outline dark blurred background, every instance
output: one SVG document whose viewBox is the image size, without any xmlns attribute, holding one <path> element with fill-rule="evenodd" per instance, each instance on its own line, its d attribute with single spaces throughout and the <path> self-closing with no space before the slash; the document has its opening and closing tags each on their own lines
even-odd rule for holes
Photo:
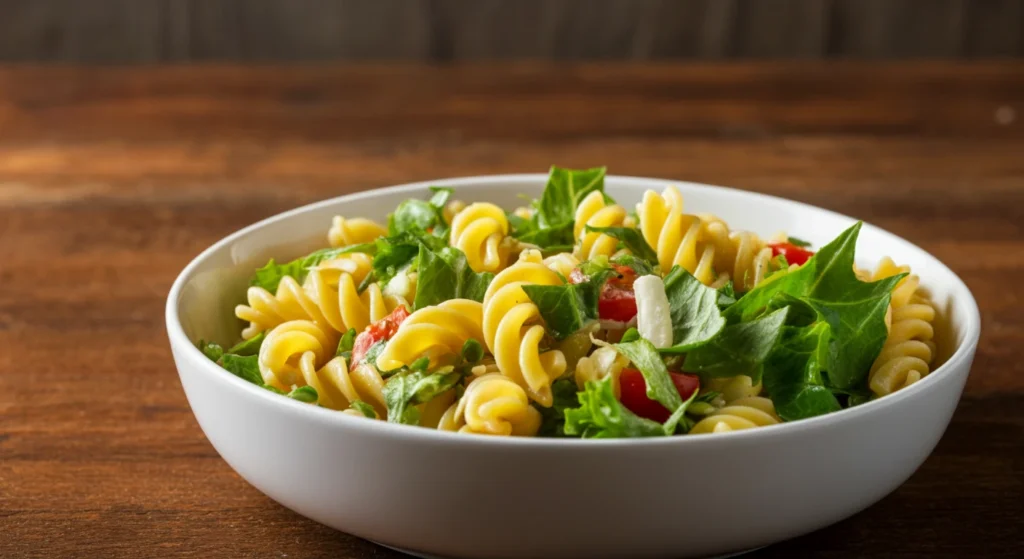
<svg viewBox="0 0 1024 559">
<path fill-rule="evenodd" d="M 518 58 L 577 59 L 865 58 L 870 59 L 1008 57 L 1024 57 L 1024 0 L 396 0 L 0 0 L 0 61 L 34 61 L 104 63 L 144 63 L 204 61 L 447 60 Z"/>
</svg>

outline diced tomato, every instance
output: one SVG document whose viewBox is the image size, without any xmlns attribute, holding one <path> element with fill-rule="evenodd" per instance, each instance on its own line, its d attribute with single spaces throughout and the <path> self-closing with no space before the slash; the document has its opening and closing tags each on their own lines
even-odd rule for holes
<svg viewBox="0 0 1024 559">
<path fill-rule="evenodd" d="M 768 245 L 772 250 L 772 257 L 783 254 L 789 264 L 804 265 L 814 254 L 814 252 L 787 242 L 781 242 L 777 243 L 772 243 Z"/>
<path fill-rule="evenodd" d="M 622 322 L 629 322 L 636 316 L 638 311 L 634 293 L 632 288 L 622 288 L 612 285 L 610 281 L 604 286 L 598 301 L 598 314 L 600 318 Z"/>
<path fill-rule="evenodd" d="M 394 335 L 400 325 L 410 314 L 408 310 L 404 305 L 400 305 L 389 315 L 368 326 L 365 330 L 356 337 L 353 347 L 351 363 L 352 367 L 356 366 L 363 358 L 371 347 L 381 340 L 387 340 Z"/>
<path fill-rule="evenodd" d="M 644 377 L 640 371 L 635 369 L 624 369 L 620 375 L 620 401 L 628 409 L 637 415 L 661 423 L 665 422 L 672 413 L 659 403 L 649 398 L 646 393 L 647 389 Z M 685 401 L 695 392 L 699 389 L 699 378 L 693 375 L 670 372 L 669 374 L 681 398 Z"/>
<path fill-rule="evenodd" d="M 613 268 L 618 275 L 611 276 L 608 280 L 609 285 L 626 289 L 632 289 L 634 283 L 637 277 L 636 272 L 630 267 L 622 265 L 613 265 Z"/>
</svg>

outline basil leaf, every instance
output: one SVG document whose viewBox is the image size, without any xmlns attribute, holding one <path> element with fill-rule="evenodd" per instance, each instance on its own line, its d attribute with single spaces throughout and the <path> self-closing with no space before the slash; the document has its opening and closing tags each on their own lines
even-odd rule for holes
<svg viewBox="0 0 1024 559">
<path fill-rule="evenodd" d="M 685 370 L 705 374 L 712 377 L 728 377 L 742 374 L 750 377 L 755 384 L 760 381 L 762 366 L 778 340 L 789 309 L 783 307 L 755 321 L 726 326 L 721 333 L 707 344 L 688 353 L 684 365 Z"/>
<path fill-rule="evenodd" d="M 821 373 L 827 362 L 832 328 L 825 322 L 819 322 L 812 326 L 801 327 L 785 326 L 781 338 L 765 362 L 763 380 L 765 388 L 771 396 L 778 416 L 788 421 L 820 415 L 840 410 L 841 406 L 832 392 L 825 387 Z"/>
<path fill-rule="evenodd" d="M 537 206 L 538 224 L 541 228 L 551 228 L 573 222 L 577 205 L 586 195 L 595 190 L 603 192 L 606 167 L 601 167 L 582 170 L 567 169 L 553 166 L 550 171 L 548 181 Z"/>
<path fill-rule="evenodd" d="M 657 350 L 652 343 L 645 339 L 641 338 L 634 341 L 615 344 L 615 349 L 630 360 L 643 376 L 647 387 L 647 396 L 661 404 L 669 411 L 674 411 L 684 404 Z"/>
<path fill-rule="evenodd" d="M 595 232 L 604 234 L 619 240 L 625 248 L 631 251 L 633 255 L 654 266 L 658 261 L 657 253 L 650 246 L 643 237 L 640 231 L 634 228 L 622 227 L 593 227 L 588 225 L 584 227 L 587 232 Z"/>
<path fill-rule="evenodd" d="M 413 304 L 414 310 L 438 304 L 451 299 L 460 298 L 482 301 L 487 288 L 495 276 L 489 272 L 476 273 L 469 267 L 464 253 L 456 247 L 445 247 L 435 252 L 425 245 L 421 245 L 417 262 L 418 276 L 416 293 Z"/>
<path fill-rule="evenodd" d="M 892 290 L 905 274 L 900 274 L 871 283 L 860 282 L 853 271 L 855 245 L 862 223 L 858 222 L 821 249 L 802 266 L 792 271 L 782 270 L 747 293 L 724 313 L 730 324 L 747 320 L 761 312 L 777 294 L 784 293 L 807 302 L 828 322 L 833 332 L 827 367 L 826 385 L 846 389 L 857 387 L 865 383 L 870 366 L 881 350 L 887 335 L 884 319 Z"/>
<path fill-rule="evenodd" d="M 283 264 L 277 264 L 273 258 L 262 268 L 257 269 L 250 281 L 250 285 L 263 288 L 272 293 L 276 292 L 280 281 L 288 275 L 301 284 L 305 279 L 309 270 L 324 261 L 334 258 L 343 253 L 345 249 L 333 248 L 328 248 L 316 251 L 310 254 Z"/>
<path fill-rule="evenodd" d="M 224 354 L 218 362 L 221 367 L 242 379 L 257 385 L 263 385 L 264 381 L 259 369 L 257 355 L 245 356 L 241 356 L 230 354 Z"/>
<path fill-rule="evenodd" d="M 661 424 L 638 416 L 626 408 L 615 398 L 612 386 L 612 378 L 609 376 L 601 380 L 587 382 L 584 391 L 578 393 L 578 407 L 564 409 L 564 427 L 563 431 L 566 435 L 587 438 L 616 438 L 665 436 L 665 429 Z"/>
<path fill-rule="evenodd" d="M 522 289 L 537 307 L 550 332 L 558 341 L 578 331 L 589 322 L 598 318 L 598 302 L 603 285 L 612 272 L 609 268 L 597 272 L 583 283 L 552 286 L 540 285 L 523 285 Z"/>
<path fill-rule="evenodd" d="M 258 334 L 251 339 L 240 342 L 226 351 L 228 353 L 243 356 L 257 355 L 266 336 L 266 332 L 265 331 Z"/>
<path fill-rule="evenodd" d="M 385 384 L 383 388 L 383 393 L 386 404 L 389 422 L 418 424 L 418 414 L 409 415 L 408 408 L 415 405 L 427 402 L 444 392 L 452 388 L 461 379 L 461 375 L 450 367 L 445 367 L 432 374 L 420 372 L 408 372 L 391 377 Z"/>
<path fill-rule="evenodd" d="M 293 389 L 292 391 L 287 394 L 288 397 L 302 402 L 315 404 L 318 400 L 318 394 L 315 388 L 307 385 Z"/>
<path fill-rule="evenodd" d="M 722 332 L 726 322 L 718 305 L 720 297 L 719 291 L 704 285 L 681 266 L 674 266 L 664 281 L 666 294 L 669 302 L 673 332 L 673 346 L 660 349 L 662 353 L 682 353 L 691 351 L 706 344 Z"/>
</svg>

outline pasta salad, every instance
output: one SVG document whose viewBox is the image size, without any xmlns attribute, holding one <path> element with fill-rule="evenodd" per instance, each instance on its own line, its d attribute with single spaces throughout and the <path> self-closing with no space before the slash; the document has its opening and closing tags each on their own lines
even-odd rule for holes
<svg viewBox="0 0 1024 559">
<path fill-rule="evenodd" d="M 228 372 L 283 396 L 358 417 L 465 433 L 513 436 L 609 438 L 719 433 L 792 421 L 837 411 L 897 391 L 928 374 L 934 359 L 934 307 L 909 269 L 885 258 L 873 272 L 855 268 L 854 253 L 860 222 L 815 251 L 805 241 L 779 234 L 769 239 L 733 229 L 714 215 L 689 213 L 677 188 L 646 192 L 635 208 L 625 208 L 604 192 L 605 168 L 575 170 L 553 167 L 541 197 L 511 212 L 486 201 L 460 202 L 451 188 L 433 187 L 431 198 L 404 200 L 382 224 L 363 217 L 335 216 L 327 234 L 328 246 L 290 262 L 270 261 L 255 272 L 235 315 L 245 323 L 240 342 L 230 348 L 200 340 L 199 349 Z"/>
</svg>

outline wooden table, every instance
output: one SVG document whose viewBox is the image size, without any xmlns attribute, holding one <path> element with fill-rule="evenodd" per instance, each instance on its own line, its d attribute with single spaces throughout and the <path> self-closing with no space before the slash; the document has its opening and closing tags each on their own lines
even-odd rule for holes
<svg viewBox="0 0 1024 559">
<path fill-rule="evenodd" d="M 1024 512 L 1024 117 L 1024 63 L 793 66 L 789 64 L 601 66 L 497 65 L 440 68 L 397 66 L 266 68 L 219 67 L 121 68 L 11 67 L 0 69 L 0 556 L 400 557 L 392 552 L 316 524 L 282 508 L 241 480 L 217 455 L 194 421 L 171 363 L 163 322 L 164 298 L 175 275 L 200 250 L 243 225 L 307 202 L 388 184 L 458 175 L 544 171 L 552 163 L 570 166 L 608 165 L 613 173 L 705 181 L 788 197 L 860 217 L 910 239 L 947 262 L 972 287 L 981 308 L 984 331 L 965 396 L 941 444 L 914 477 L 880 504 L 831 528 L 757 552 L 751 557 L 1011 557 L 1022 551 Z"/>
</svg>

